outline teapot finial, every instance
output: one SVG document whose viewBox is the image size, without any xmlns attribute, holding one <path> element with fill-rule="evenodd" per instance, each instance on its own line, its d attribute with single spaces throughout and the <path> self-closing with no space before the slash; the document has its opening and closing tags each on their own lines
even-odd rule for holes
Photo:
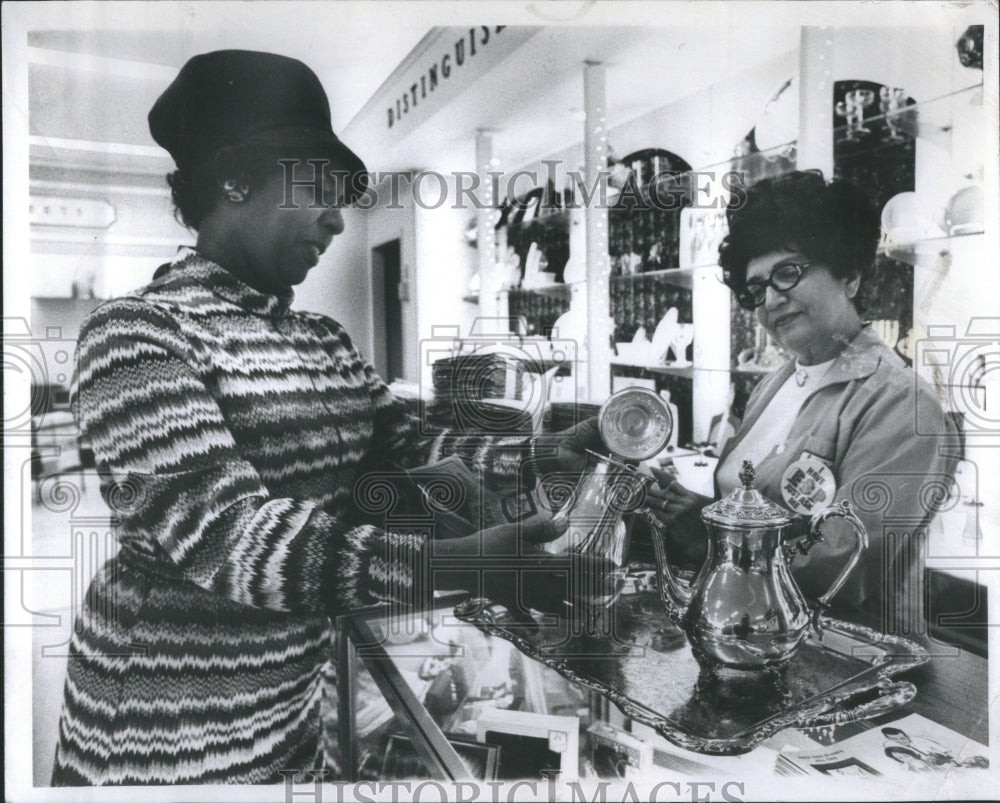
<svg viewBox="0 0 1000 803">
<path fill-rule="evenodd" d="M 741 468 L 738 475 L 743 488 L 748 490 L 750 489 L 755 478 L 755 471 L 752 462 L 749 460 L 744 459 L 742 462 Z"/>
</svg>

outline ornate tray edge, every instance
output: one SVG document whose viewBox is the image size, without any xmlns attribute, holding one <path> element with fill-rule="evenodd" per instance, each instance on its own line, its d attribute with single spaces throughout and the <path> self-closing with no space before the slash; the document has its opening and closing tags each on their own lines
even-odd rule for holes
<svg viewBox="0 0 1000 803">
<path fill-rule="evenodd" d="M 893 683 L 890 677 L 928 662 L 930 656 L 926 649 L 909 639 L 882 633 L 867 627 L 822 616 L 823 629 L 840 632 L 874 646 L 894 646 L 906 651 L 902 656 L 886 655 L 863 674 L 871 680 L 858 677 L 842 686 L 820 694 L 812 702 L 767 719 L 756 728 L 725 739 L 699 737 L 669 725 L 660 715 L 621 693 L 574 671 L 565 660 L 545 655 L 529 641 L 493 618 L 487 600 L 469 600 L 453 609 L 455 616 L 494 636 L 505 639 L 527 656 L 554 670 L 570 681 L 606 696 L 627 715 L 651 727 L 673 744 L 694 752 L 717 755 L 738 755 L 748 752 L 779 731 L 791 727 L 816 727 L 871 718 L 905 704 L 916 695 L 916 687 L 909 683 Z M 854 696 L 877 689 L 885 692 L 870 710 L 856 709 L 837 710 L 840 705 Z"/>
</svg>

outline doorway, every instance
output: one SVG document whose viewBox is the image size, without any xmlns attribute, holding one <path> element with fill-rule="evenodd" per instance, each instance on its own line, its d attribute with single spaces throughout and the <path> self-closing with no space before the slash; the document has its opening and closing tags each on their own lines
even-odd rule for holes
<svg viewBox="0 0 1000 803">
<path fill-rule="evenodd" d="M 372 248 L 373 328 L 373 361 L 375 368 L 387 383 L 403 376 L 403 347 L 402 306 L 400 298 L 401 268 L 401 241 L 396 239 Z"/>
</svg>

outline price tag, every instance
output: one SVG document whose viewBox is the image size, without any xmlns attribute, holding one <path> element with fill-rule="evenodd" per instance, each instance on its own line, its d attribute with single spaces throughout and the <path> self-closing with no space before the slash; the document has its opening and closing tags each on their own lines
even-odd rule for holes
<svg viewBox="0 0 1000 803">
<path fill-rule="evenodd" d="M 810 515 L 832 503 L 837 485 L 836 479 L 832 471 L 824 461 L 809 452 L 803 452 L 801 456 L 786 468 L 781 481 L 781 492 L 786 505 L 795 512 L 805 515 Z"/>
</svg>

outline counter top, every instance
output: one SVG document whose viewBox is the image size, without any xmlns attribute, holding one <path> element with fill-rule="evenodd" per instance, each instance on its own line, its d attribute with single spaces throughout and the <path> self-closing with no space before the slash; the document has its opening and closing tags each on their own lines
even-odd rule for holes
<svg viewBox="0 0 1000 803">
<path fill-rule="evenodd" d="M 632 732 L 658 749 L 688 757 L 696 774 L 714 766 L 759 771 L 773 765 L 776 752 L 786 743 L 818 749 L 825 745 L 842 741 L 913 714 L 919 714 L 935 724 L 981 744 L 989 744 L 988 664 L 986 660 L 946 645 L 930 645 L 923 665 L 908 669 L 904 665 L 892 680 L 896 683 L 911 683 L 917 688 L 914 698 L 883 714 L 867 720 L 817 728 L 774 730 L 767 741 L 756 740 L 757 748 L 740 755 L 721 756 L 693 752 L 664 741 L 646 724 L 648 717 L 634 719 L 636 711 L 625 706 L 626 720 L 615 714 L 621 704 L 622 690 L 629 688 L 628 677 L 646 688 L 647 703 L 671 695 L 690 695 L 691 678 L 698 674 L 687 647 L 672 647 L 684 668 L 672 682 L 669 654 L 651 650 L 652 644 L 643 645 L 651 661 L 643 660 L 632 669 L 611 659 L 611 668 L 602 665 L 601 656 L 571 656 L 561 662 L 540 661 L 534 650 L 525 648 L 514 638 L 511 643 L 525 666 L 519 670 L 519 677 L 546 677 L 557 673 L 591 697 L 586 709 L 578 711 L 582 729 L 590 722 L 605 721 L 610 711 L 614 727 L 625 728 L 632 722 Z M 427 730 L 426 743 L 438 749 L 440 777 L 450 777 L 440 755 L 447 753 L 445 733 L 463 718 L 464 705 L 447 719 L 436 722 L 410 688 L 389 690 L 388 678 L 399 671 L 413 655 L 428 655 L 448 650 L 447 644 L 473 642 L 472 637 L 460 635 L 470 626 L 450 614 L 454 599 L 438 601 L 439 608 L 431 614 L 411 614 L 417 618 L 427 617 L 433 624 L 428 635 L 403 647 L 381 639 L 378 634 L 390 632 L 386 625 L 392 620 L 383 612 L 349 616 L 347 630 L 364 660 L 399 719 L 407 720 L 410 724 L 400 721 L 399 726 L 413 733 L 413 724 L 419 720 L 421 728 Z M 598 694 L 592 684 L 578 685 L 562 666 L 568 661 L 588 665 L 600 676 L 610 673 L 621 681 L 618 693 Z M 735 709 L 727 714 L 723 705 L 717 723 L 702 720 L 699 727 L 740 729 L 738 719 L 744 715 Z M 592 637 L 590 646 L 595 649 L 605 642 L 609 653 L 623 650 L 622 640 L 607 636 Z M 682 702 L 675 715 L 682 718 L 695 716 L 706 703 L 695 704 Z M 495 654 L 496 647 L 490 647 L 489 643 L 506 643 L 490 633 L 491 629 L 486 627 L 486 642 L 477 649 L 485 656 Z M 797 683 L 808 684 L 818 665 L 801 666 Z M 856 661 L 860 672 L 871 658 L 845 656 L 834 660 L 845 662 Z M 530 691 L 525 689 L 522 710 L 536 712 Z M 739 705 L 764 710 L 768 700 L 744 701 Z M 473 701 L 473 709 L 480 710 L 486 703 Z M 478 678 L 472 684 L 472 689 L 483 685 Z M 545 679 L 543 685 L 548 690 L 553 682 Z M 541 713 L 553 713 L 543 708 Z"/>
</svg>

